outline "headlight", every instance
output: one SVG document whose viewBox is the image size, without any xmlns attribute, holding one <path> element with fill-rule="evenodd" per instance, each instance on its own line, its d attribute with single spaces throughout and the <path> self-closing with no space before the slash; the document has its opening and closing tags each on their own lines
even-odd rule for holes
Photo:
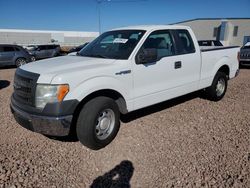
<svg viewBox="0 0 250 188">
<path fill-rule="evenodd" d="M 47 103 L 60 102 L 61 102 L 66 95 L 69 91 L 69 87 L 67 84 L 59 85 L 54 85 L 38 84 L 36 88 L 35 103 L 36 107 L 39 108 L 44 108 Z"/>
</svg>

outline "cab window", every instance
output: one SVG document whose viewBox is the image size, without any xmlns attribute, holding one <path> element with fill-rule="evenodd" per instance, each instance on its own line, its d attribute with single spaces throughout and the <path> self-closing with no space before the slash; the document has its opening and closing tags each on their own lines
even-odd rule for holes
<svg viewBox="0 0 250 188">
<path fill-rule="evenodd" d="M 175 32 L 178 43 L 177 42 L 178 50 L 178 54 L 183 54 L 194 53 L 195 51 L 195 49 L 193 41 L 188 31 L 184 29 L 179 29 L 181 30 L 176 30 Z"/>
</svg>

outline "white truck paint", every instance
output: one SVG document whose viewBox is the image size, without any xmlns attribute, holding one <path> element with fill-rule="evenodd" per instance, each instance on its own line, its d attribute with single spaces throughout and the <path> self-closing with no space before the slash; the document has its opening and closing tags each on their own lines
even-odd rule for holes
<svg viewBox="0 0 250 188">
<path fill-rule="evenodd" d="M 48 84 L 52 85 L 63 84 L 69 84 L 69 91 L 64 98 L 63 101 L 73 100 L 82 101 L 95 92 L 106 90 L 120 94 L 123 103 L 117 103 L 121 112 L 124 113 L 129 112 L 174 98 L 185 94 L 213 86 L 213 82 L 217 77 L 218 71 L 223 73 L 230 79 L 235 77 L 238 72 L 239 64 L 237 59 L 238 47 L 229 47 L 213 49 L 201 50 L 193 32 L 189 27 L 172 25 L 161 25 L 159 26 L 138 26 L 121 28 L 113 30 L 111 32 L 127 30 L 125 31 L 141 30 L 141 38 L 127 58 L 122 59 L 116 58 L 87 57 L 84 55 L 72 55 L 43 60 L 28 64 L 21 67 L 22 70 L 39 74 L 37 84 Z M 161 44 L 157 48 L 156 55 L 164 51 L 166 54 L 171 52 L 171 55 L 164 56 L 152 62 L 142 63 L 137 63 L 136 59 L 141 49 L 151 36 L 154 41 L 160 41 L 164 36 L 167 43 Z M 112 43 L 119 43 L 126 44 L 129 40 L 125 38 L 114 38 Z M 188 47 L 193 47 L 190 52 L 184 53 L 179 53 L 182 49 L 177 45 L 181 45 L 184 49 L 184 43 Z M 190 34 L 189 42 L 182 42 L 184 37 L 182 32 L 186 32 Z M 83 144 L 95 149 L 102 147 L 108 143 L 96 147 L 82 140 Z M 107 122 L 112 122 L 108 118 L 99 120 L 106 126 Z M 218 90 L 223 87 L 218 81 L 218 85 L 215 86 Z M 148 54 L 151 50 L 154 55 L 154 49 L 149 48 Z M 91 48 L 91 43 L 84 49 Z M 144 54 L 143 58 L 148 57 L 152 57 Z M 98 38 L 92 42 L 94 45 Z M 155 32 L 157 37 L 152 36 Z M 106 48 L 104 43 L 102 48 Z M 100 97 L 103 94 L 99 93 Z"/>
<path fill-rule="evenodd" d="M 119 28 L 122 29 L 141 29 L 147 31 L 142 39 L 130 56 L 128 60 L 120 60 L 75 56 L 71 56 L 59 57 L 28 64 L 22 67 L 22 69 L 40 74 L 38 83 L 60 84 L 65 83 L 70 84 L 70 91 L 63 100 L 76 99 L 80 101 L 93 92 L 104 89 L 111 89 L 120 93 L 124 98 L 126 102 L 128 112 L 170 99 L 176 97 L 210 86 L 216 73 L 222 65 L 227 65 L 230 70 L 230 78 L 234 77 L 238 68 L 237 54 L 240 48 L 225 49 L 205 52 L 201 52 L 194 34 L 190 28 L 185 26 L 139 26 L 135 27 Z M 163 29 L 184 29 L 188 30 L 193 39 L 196 50 L 196 53 L 167 57 L 163 58 L 155 64 L 148 66 L 135 64 L 135 56 L 143 42 L 151 32 Z M 183 61 L 183 67 L 179 70 L 174 69 L 174 61 Z M 130 69 L 132 74 L 122 75 L 116 75 L 115 72 Z"/>
</svg>

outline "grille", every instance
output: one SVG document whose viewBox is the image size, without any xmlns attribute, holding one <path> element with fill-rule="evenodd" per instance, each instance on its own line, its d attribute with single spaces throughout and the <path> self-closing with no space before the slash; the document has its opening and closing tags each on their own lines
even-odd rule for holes
<svg viewBox="0 0 250 188">
<path fill-rule="evenodd" d="M 14 79 L 14 93 L 13 95 L 15 100 L 21 103 L 22 104 L 33 106 L 34 106 L 35 91 L 36 85 L 37 80 L 39 76 L 38 74 L 32 73 L 26 71 L 20 70 L 22 69 L 17 69 Z"/>
<path fill-rule="evenodd" d="M 243 59 L 247 59 L 250 58 L 250 54 L 244 53 L 243 53 L 239 56 Z"/>
</svg>

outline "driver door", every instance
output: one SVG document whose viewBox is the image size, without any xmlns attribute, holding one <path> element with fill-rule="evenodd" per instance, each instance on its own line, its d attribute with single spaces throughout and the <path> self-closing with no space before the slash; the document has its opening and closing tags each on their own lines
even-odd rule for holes
<svg viewBox="0 0 250 188">
<path fill-rule="evenodd" d="M 137 55 L 141 52 L 140 51 L 147 48 L 156 49 L 157 53 L 157 61 L 143 64 L 136 64 L 136 62 L 133 63 L 134 83 L 134 109 L 138 109 L 143 107 L 161 102 L 169 99 L 175 97 L 182 95 L 192 90 L 196 87 L 199 79 L 199 67 L 200 69 L 199 57 L 195 55 L 196 53 L 185 55 L 179 53 L 174 42 L 176 40 L 175 35 L 175 31 L 169 30 L 158 30 L 152 32 L 145 41 Z"/>
</svg>

